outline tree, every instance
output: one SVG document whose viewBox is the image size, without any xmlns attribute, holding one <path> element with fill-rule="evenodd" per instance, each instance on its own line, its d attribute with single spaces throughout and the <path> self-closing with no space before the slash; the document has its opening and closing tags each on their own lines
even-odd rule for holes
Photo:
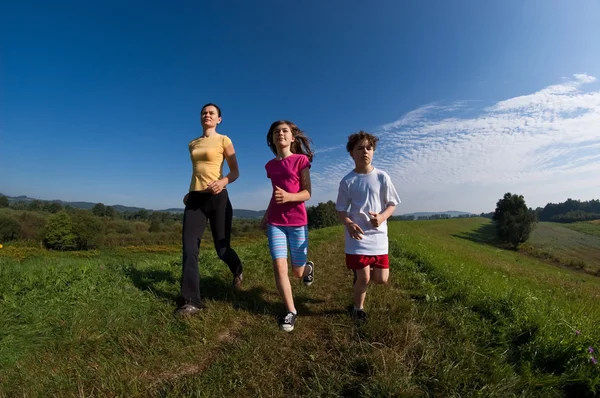
<svg viewBox="0 0 600 398">
<path fill-rule="evenodd" d="M 17 220 L 9 216 L 0 213 L 0 242 L 4 242 L 18 239 L 20 235 L 21 230 L 20 225 Z"/>
<path fill-rule="evenodd" d="M 105 216 L 110 218 L 114 218 L 116 214 L 116 210 L 111 206 L 106 206 L 105 209 Z"/>
<path fill-rule="evenodd" d="M 158 212 L 152 212 L 149 218 L 151 223 L 150 222 L 149 232 L 155 233 L 157 232 L 161 232 L 163 231 L 162 214 Z"/>
<path fill-rule="evenodd" d="M 31 211 L 42 211 L 44 208 L 44 203 L 41 201 L 36 199 L 36 200 L 31 201 L 27 206 L 27 209 Z"/>
<path fill-rule="evenodd" d="M 16 217 L 20 225 L 20 229 L 19 240 L 30 240 L 38 242 L 42 241 L 44 237 L 46 223 L 47 223 L 46 217 L 45 213 L 37 212 L 24 211 Z"/>
<path fill-rule="evenodd" d="M 0 208 L 10 207 L 9 206 L 9 202 L 7 197 L 3 195 L 1 196 L 0 197 Z"/>
<path fill-rule="evenodd" d="M 54 214 L 55 214 L 62 210 L 62 206 L 60 203 L 56 202 L 51 202 L 46 205 L 46 210 L 51 213 Z"/>
<path fill-rule="evenodd" d="M 105 226 L 101 219 L 94 216 L 85 210 L 80 210 L 73 213 L 72 217 L 73 225 L 73 232 L 76 237 L 77 249 L 82 250 L 94 249 L 101 246 L 104 238 Z"/>
<path fill-rule="evenodd" d="M 139 220 L 146 220 L 149 218 L 149 214 L 148 210 L 144 209 L 141 209 L 134 214 L 134 219 Z"/>
<path fill-rule="evenodd" d="M 92 213 L 96 216 L 100 217 L 105 216 L 106 210 L 106 208 L 104 204 L 102 203 L 96 203 L 98 204 L 94 205 L 92 209 Z"/>
<path fill-rule="evenodd" d="M 10 207 L 16 210 L 26 210 L 27 208 L 27 204 L 23 201 L 16 201 L 18 202 L 13 202 L 11 206 Z"/>
<path fill-rule="evenodd" d="M 312 206 L 308 207 L 307 211 L 308 221 L 308 227 L 312 229 L 324 228 L 327 227 L 337 225 L 339 222 L 334 202 L 331 200 L 325 203 L 320 203 L 316 206 Z"/>
<path fill-rule="evenodd" d="M 496 224 L 496 231 L 498 238 L 504 242 L 508 243 L 515 247 L 519 244 L 527 241 L 537 221 L 535 211 L 528 209 L 522 195 L 511 194 L 510 192 L 504 195 L 503 199 L 498 200 L 495 212 L 493 218 Z"/>
<path fill-rule="evenodd" d="M 44 244 L 47 248 L 57 250 L 74 250 L 77 246 L 77 237 L 74 232 L 74 228 L 71 216 L 64 210 L 50 217 L 46 226 L 46 230 L 44 240 Z"/>
</svg>

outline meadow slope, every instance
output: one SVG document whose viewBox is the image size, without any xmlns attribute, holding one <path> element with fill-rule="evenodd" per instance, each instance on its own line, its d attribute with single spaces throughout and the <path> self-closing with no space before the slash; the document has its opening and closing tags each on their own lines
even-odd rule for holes
<svg viewBox="0 0 600 398">
<path fill-rule="evenodd" d="M 209 308 L 195 318 L 181 319 L 173 316 L 181 264 L 179 247 L 132 247 L 103 252 L 59 253 L 7 245 L 0 252 L 0 396 L 289 396 L 502 397 L 593 396 L 600 385 L 600 367 L 592 362 L 600 343 L 599 277 L 552 266 L 520 253 L 498 249 L 486 237 L 487 219 L 466 219 L 390 223 L 392 276 L 389 286 L 370 286 L 366 308 L 370 316 L 369 324 L 357 329 L 348 317 L 352 277 L 343 264 L 343 238 L 341 226 L 310 232 L 310 258 L 316 262 L 316 281 L 310 288 L 293 282 L 299 316 L 296 328 L 290 335 L 279 331 L 275 319 L 283 310 L 275 289 L 265 238 L 235 243 L 246 267 L 244 291 L 233 293 L 229 272 L 210 249 L 203 250 L 200 261 L 203 293 Z"/>
</svg>

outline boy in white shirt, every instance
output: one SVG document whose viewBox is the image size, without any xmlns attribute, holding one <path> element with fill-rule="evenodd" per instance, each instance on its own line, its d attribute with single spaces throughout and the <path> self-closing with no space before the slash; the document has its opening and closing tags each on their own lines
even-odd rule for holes
<svg viewBox="0 0 600 398">
<path fill-rule="evenodd" d="M 389 275 L 387 220 L 394 212 L 396 205 L 400 203 L 399 196 L 388 174 L 372 165 L 373 154 L 378 140 L 377 136 L 361 131 L 349 136 L 346 148 L 353 159 L 356 167 L 341 180 L 336 203 L 336 208 L 340 220 L 345 226 L 345 242 L 346 266 L 354 272 L 354 308 L 352 314 L 353 318 L 359 323 L 366 322 L 367 316 L 363 308 L 369 281 L 379 284 L 387 283 Z"/>
</svg>

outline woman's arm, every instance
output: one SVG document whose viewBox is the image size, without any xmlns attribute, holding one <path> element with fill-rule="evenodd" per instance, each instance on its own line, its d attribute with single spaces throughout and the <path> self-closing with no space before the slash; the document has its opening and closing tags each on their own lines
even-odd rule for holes
<svg viewBox="0 0 600 398">
<path fill-rule="evenodd" d="M 209 183 L 207 187 L 210 189 L 213 194 L 217 194 L 221 192 L 227 184 L 234 182 L 239 176 L 239 168 L 233 144 L 231 144 L 224 149 L 224 156 L 227 162 L 229 168 L 229 172 L 226 176 L 221 179 Z"/>
</svg>

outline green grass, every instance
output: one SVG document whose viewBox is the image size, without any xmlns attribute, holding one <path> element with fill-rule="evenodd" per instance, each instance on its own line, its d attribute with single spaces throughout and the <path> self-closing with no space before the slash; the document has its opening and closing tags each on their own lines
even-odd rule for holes
<svg viewBox="0 0 600 398">
<path fill-rule="evenodd" d="M 358 330 L 347 317 L 352 277 L 343 264 L 343 238 L 341 226 L 310 232 L 310 256 L 316 263 L 316 282 L 310 287 L 292 283 L 299 313 L 296 330 L 288 335 L 278 330 L 276 319 L 283 309 L 276 291 L 265 240 L 237 242 L 236 248 L 246 265 L 244 291 L 233 294 L 229 272 L 210 249 L 201 251 L 202 290 L 209 308 L 194 319 L 180 319 L 172 316 L 180 272 L 179 248 L 131 249 L 83 254 L 66 254 L 7 247 L 0 249 L 0 396 L 291 396 L 500 397 L 593 396 L 600 385 L 600 366 L 592 365 L 586 348 L 600 343 L 599 318 L 600 278 L 551 266 L 517 252 L 501 250 L 489 243 L 489 223 L 482 219 L 450 220 L 390 223 L 391 283 L 387 286 L 370 286 L 367 301 L 370 322 Z"/>
<path fill-rule="evenodd" d="M 600 220 L 595 220 L 591 221 L 586 221 L 582 222 L 570 223 L 560 224 L 567 228 L 583 233 L 594 236 L 600 237 Z"/>
<path fill-rule="evenodd" d="M 592 274 L 600 273 L 600 237 L 590 232 L 600 231 L 600 225 L 591 223 L 581 223 L 567 224 L 542 222 L 538 223 L 525 247 L 528 251 L 538 257 L 544 258 L 569 267 L 582 269 Z"/>
</svg>

